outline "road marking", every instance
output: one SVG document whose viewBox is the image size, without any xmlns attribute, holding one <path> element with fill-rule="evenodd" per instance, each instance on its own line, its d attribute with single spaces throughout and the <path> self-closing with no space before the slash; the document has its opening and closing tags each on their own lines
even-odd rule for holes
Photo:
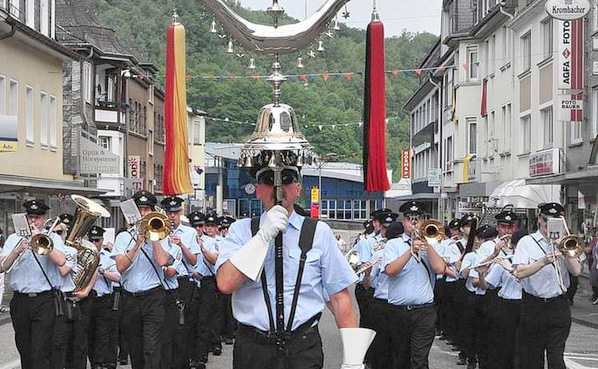
<svg viewBox="0 0 598 369">
<path fill-rule="evenodd" d="M 20 366 L 20 359 L 17 359 L 10 362 L 0 367 L 0 369 L 12 369 L 19 368 Z"/>
<path fill-rule="evenodd" d="M 567 357 L 565 357 L 564 360 L 567 368 L 570 369 L 590 369 L 595 367 L 588 367 L 580 364 Z M 583 359 L 586 360 L 588 359 Z"/>
</svg>

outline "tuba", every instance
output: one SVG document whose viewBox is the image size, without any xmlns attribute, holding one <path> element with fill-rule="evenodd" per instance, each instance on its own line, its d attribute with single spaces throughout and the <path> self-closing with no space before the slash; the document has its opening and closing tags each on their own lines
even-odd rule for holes
<svg viewBox="0 0 598 369">
<path fill-rule="evenodd" d="M 413 239 L 419 239 L 423 240 L 430 245 L 435 245 L 441 242 L 445 237 L 444 226 L 440 221 L 436 220 L 427 220 L 418 228 L 414 227 L 413 231 Z M 419 254 L 419 250 L 414 250 L 412 242 L 411 249 L 411 253 L 414 258 L 419 262 L 421 261 L 421 257 Z"/>
<path fill-rule="evenodd" d="M 82 196 L 76 195 L 71 195 L 72 200 L 76 203 L 77 207 L 73 221 L 73 225 L 67 237 L 65 242 L 67 246 L 71 246 L 77 250 L 77 268 L 73 278 L 74 284 L 77 291 L 84 289 L 90 281 L 99 264 L 99 253 L 95 247 L 85 244 L 83 239 L 99 217 L 110 217 L 110 213 L 105 208 L 93 201 Z"/>
</svg>

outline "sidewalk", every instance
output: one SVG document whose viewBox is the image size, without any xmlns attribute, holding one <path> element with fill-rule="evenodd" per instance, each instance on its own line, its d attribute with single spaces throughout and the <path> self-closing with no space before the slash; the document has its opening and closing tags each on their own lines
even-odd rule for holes
<svg viewBox="0 0 598 369">
<path fill-rule="evenodd" d="M 574 304 L 571 308 L 572 321 L 585 326 L 598 329 L 598 305 L 594 305 L 589 301 L 592 291 L 589 284 L 588 273 L 585 268 L 579 279 L 579 284 L 577 292 L 574 299 Z"/>
</svg>

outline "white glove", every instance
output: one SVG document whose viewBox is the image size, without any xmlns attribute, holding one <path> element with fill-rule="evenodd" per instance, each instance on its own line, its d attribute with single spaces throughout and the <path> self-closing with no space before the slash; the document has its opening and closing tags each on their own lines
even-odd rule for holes
<svg viewBox="0 0 598 369">
<path fill-rule="evenodd" d="M 270 244 L 280 232 L 284 233 L 287 229 L 289 223 L 287 210 L 280 205 L 276 205 L 268 211 L 264 221 L 256 235 L 252 238 L 228 260 L 241 272 L 251 280 L 256 281 L 261 273 Z"/>
<path fill-rule="evenodd" d="M 364 367 L 363 362 L 368 349 L 376 334 L 376 332 L 370 329 L 362 328 L 341 328 L 340 331 L 341 339 L 343 347 L 343 362 L 340 369 L 363 369 Z"/>
</svg>

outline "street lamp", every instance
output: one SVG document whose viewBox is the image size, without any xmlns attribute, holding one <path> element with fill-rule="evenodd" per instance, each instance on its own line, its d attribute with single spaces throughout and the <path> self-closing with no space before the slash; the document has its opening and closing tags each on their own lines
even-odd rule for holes
<svg viewBox="0 0 598 369">
<path fill-rule="evenodd" d="M 335 153 L 328 153 L 328 154 L 321 156 L 320 159 L 317 164 L 319 173 L 318 187 L 319 195 L 320 206 L 320 210 L 318 213 L 318 218 L 321 218 L 322 188 L 322 177 L 321 173 L 322 169 L 327 163 L 331 161 L 335 161 L 339 154 Z"/>
</svg>

